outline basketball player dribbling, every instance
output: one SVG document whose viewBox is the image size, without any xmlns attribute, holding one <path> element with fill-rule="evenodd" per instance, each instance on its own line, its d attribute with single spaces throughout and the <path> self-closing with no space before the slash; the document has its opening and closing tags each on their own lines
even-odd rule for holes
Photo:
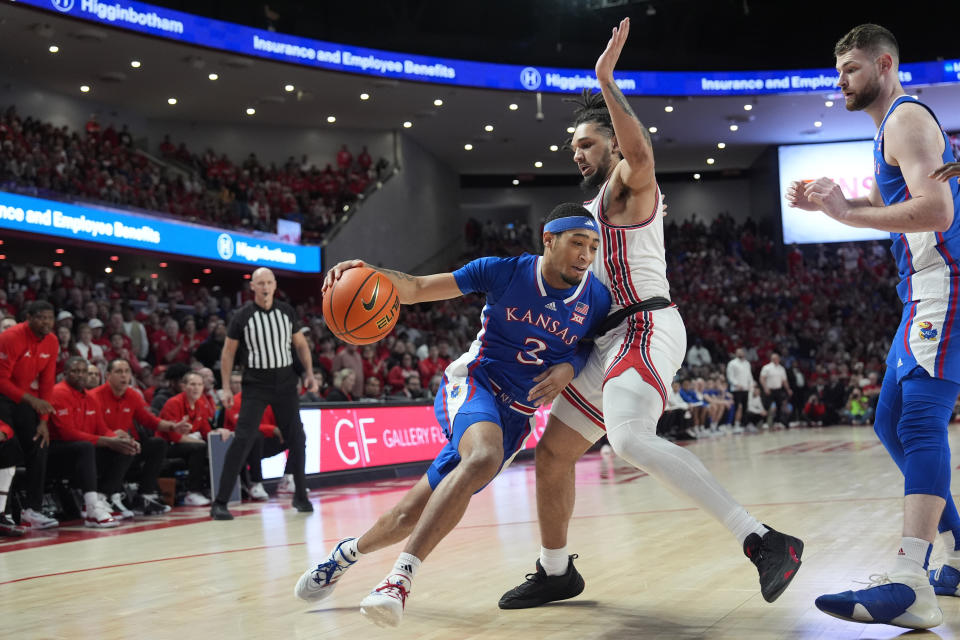
<svg viewBox="0 0 960 640">
<path fill-rule="evenodd" d="M 584 100 L 577 112 L 571 147 L 587 188 L 599 188 L 599 193 L 587 206 L 600 223 L 601 247 L 594 261 L 593 272 L 612 292 L 614 313 L 603 326 L 616 325 L 598 339 L 585 369 L 554 402 L 546 430 L 536 450 L 537 501 L 542 547 L 536 570 L 524 583 L 503 595 L 498 606 L 505 609 L 527 608 L 575 596 L 583 590 L 583 581 L 567 551 L 567 531 L 574 504 L 576 461 L 605 433 L 616 454 L 678 493 L 687 496 L 730 530 L 759 572 L 762 596 L 772 603 L 790 583 L 800 566 L 803 542 L 763 526 L 730 496 L 692 452 L 656 436 L 656 426 L 665 406 L 668 388 L 686 352 L 686 332 L 677 307 L 670 303 L 665 260 L 661 199 L 654 172 L 654 157 L 649 136 L 613 80 L 613 70 L 628 36 L 629 18 L 619 24 L 595 67 L 602 94 L 584 93 Z"/>
<path fill-rule="evenodd" d="M 934 594 L 960 596 L 960 518 L 950 490 L 951 462 L 947 429 L 960 388 L 960 343 L 952 334 L 960 322 L 956 312 L 960 288 L 960 192 L 954 171 L 957 167 L 949 141 L 932 111 L 902 89 L 898 74 L 899 50 L 893 34 L 881 26 L 866 23 L 851 30 L 835 46 L 836 66 L 847 109 L 869 113 L 877 127 L 873 158 L 875 182 L 868 197 L 848 200 L 833 180 L 794 181 L 786 195 L 791 206 L 810 211 L 820 211 L 846 225 L 889 231 L 900 278 L 897 291 L 904 306 L 901 322 L 890 348 L 873 428 L 905 477 L 904 522 L 899 551 L 889 572 L 872 575 L 867 589 L 820 596 L 815 606 L 832 616 L 856 622 L 889 624 L 909 628 L 929 628 L 941 624 L 943 616 Z M 928 574 L 929 557 L 938 528 L 946 547 L 946 564 Z"/>
<path fill-rule="evenodd" d="M 544 256 L 524 255 L 514 258 L 481 258 L 452 273 L 415 277 L 392 270 L 376 268 L 393 282 L 403 304 L 454 298 L 470 292 L 486 293 L 481 329 L 469 351 L 448 366 L 434 404 L 437 419 L 449 441 L 418 483 L 362 536 L 341 540 L 323 562 L 306 570 L 295 587 L 296 597 L 315 602 L 329 597 L 342 575 L 363 556 L 406 539 L 404 548 L 389 575 L 361 602 L 361 614 L 380 626 L 398 626 L 419 565 L 460 520 L 473 494 L 487 485 L 500 470 L 508 465 L 527 439 L 537 405 L 551 402 L 583 367 L 591 350 L 581 339 L 592 335 L 610 308 L 610 293 L 588 270 L 599 243 L 597 224 L 584 207 L 573 202 L 556 206 L 543 228 Z M 330 269 L 324 284 L 324 293 L 345 270 L 365 265 L 360 261 L 346 261 Z"/>
</svg>

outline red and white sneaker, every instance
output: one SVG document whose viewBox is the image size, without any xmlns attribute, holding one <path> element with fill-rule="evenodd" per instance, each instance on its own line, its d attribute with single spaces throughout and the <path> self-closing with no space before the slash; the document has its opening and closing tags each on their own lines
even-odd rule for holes
<svg viewBox="0 0 960 640">
<path fill-rule="evenodd" d="M 119 522 L 113 517 L 109 509 L 105 504 L 98 502 L 92 510 L 86 510 L 82 512 L 83 521 L 85 526 L 95 528 L 113 528 L 119 526 Z"/>
<path fill-rule="evenodd" d="M 56 519 L 48 516 L 38 511 L 29 508 L 21 510 L 20 521 L 21 525 L 36 530 L 58 527 L 59 523 Z"/>
<path fill-rule="evenodd" d="M 410 579 L 403 575 L 393 574 L 383 580 L 361 603 L 361 614 L 379 627 L 397 627 L 401 621 L 406 600 L 410 593 L 412 585 Z"/>
</svg>

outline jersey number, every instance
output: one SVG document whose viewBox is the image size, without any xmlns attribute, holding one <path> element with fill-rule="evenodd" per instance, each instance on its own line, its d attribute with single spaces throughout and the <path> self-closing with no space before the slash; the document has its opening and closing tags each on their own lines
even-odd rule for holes
<svg viewBox="0 0 960 640">
<path fill-rule="evenodd" d="M 537 355 L 547 349 L 547 345 L 541 340 L 534 338 L 528 338 L 524 341 L 525 346 L 531 346 L 526 352 L 518 352 L 516 356 L 517 361 L 523 364 L 530 365 L 541 365 L 545 362 Z"/>
</svg>

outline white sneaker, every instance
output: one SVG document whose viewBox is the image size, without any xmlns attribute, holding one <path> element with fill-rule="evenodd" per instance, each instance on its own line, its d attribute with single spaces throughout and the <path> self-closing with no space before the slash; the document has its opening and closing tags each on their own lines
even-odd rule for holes
<svg viewBox="0 0 960 640">
<path fill-rule="evenodd" d="M 29 527 L 37 530 L 57 527 L 59 523 L 57 519 L 47 516 L 40 512 L 29 508 L 21 510 L 20 521 L 21 526 Z"/>
<path fill-rule="evenodd" d="M 211 500 L 198 492 L 188 492 L 184 499 L 184 505 L 189 506 L 208 506 L 211 504 Z"/>
<path fill-rule="evenodd" d="M 406 600 L 410 593 L 411 583 L 409 579 L 402 575 L 392 574 L 385 579 L 367 596 L 361 602 L 361 614 L 375 624 L 382 627 L 395 627 L 400 624 L 402 617 Z"/>
<path fill-rule="evenodd" d="M 260 482 L 258 482 L 251 485 L 248 491 L 251 498 L 256 501 L 265 501 L 269 500 L 269 496 Z"/>
<path fill-rule="evenodd" d="M 276 493 L 279 495 L 284 494 L 291 494 L 295 493 L 295 484 L 292 475 L 284 475 L 281 481 L 278 485 Z"/>
<path fill-rule="evenodd" d="M 340 541 L 323 562 L 313 568 L 306 571 L 300 578 L 295 587 L 294 594 L 297 598 L 307 601 L 319 601 L 327 598 L 333 591 L 337 582 L 341 577 L 357 560 L 350 561 L 341 549 L 342 545 L 355 538 L 347 538 Z"/>
<path fill-rule="evenodd" d="M 134 518 L 134 513 L 127 506 L 124 501 L 126 495 L 118 492 L 113 494 L 110 496 L 109 505 L 113 514 L 118 514 L 123 519 L 130 519 Z"/>
<path fill-rule="evenodd" d="M 99 528 L 113 528 L 119 526 L 119 522 L 113 518 L 109 509 L 102 503 L 98 502 L 92 510 L 86 510 L 82 513 L 84 525 L 88 527 Z"/>
</svg>

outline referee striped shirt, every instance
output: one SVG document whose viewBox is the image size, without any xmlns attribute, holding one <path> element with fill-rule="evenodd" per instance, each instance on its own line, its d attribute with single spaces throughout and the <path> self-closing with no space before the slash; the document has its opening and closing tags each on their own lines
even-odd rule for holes
<svg viewBox="0 0 960 640">
<path fill-rule="evenodd" d="M 246 368 L 259 370 L 280 369 L 293 366 L 292 337 L 294 332 L 300 328 L 293 308 L 287 303 L 275 300 L 271 308 L 267 311 L 253 301 L 247 302 L 235 315 L 231 321 L 227 331 L 228 337 L 239 341 L 244 349 Z"/>
</svg>

